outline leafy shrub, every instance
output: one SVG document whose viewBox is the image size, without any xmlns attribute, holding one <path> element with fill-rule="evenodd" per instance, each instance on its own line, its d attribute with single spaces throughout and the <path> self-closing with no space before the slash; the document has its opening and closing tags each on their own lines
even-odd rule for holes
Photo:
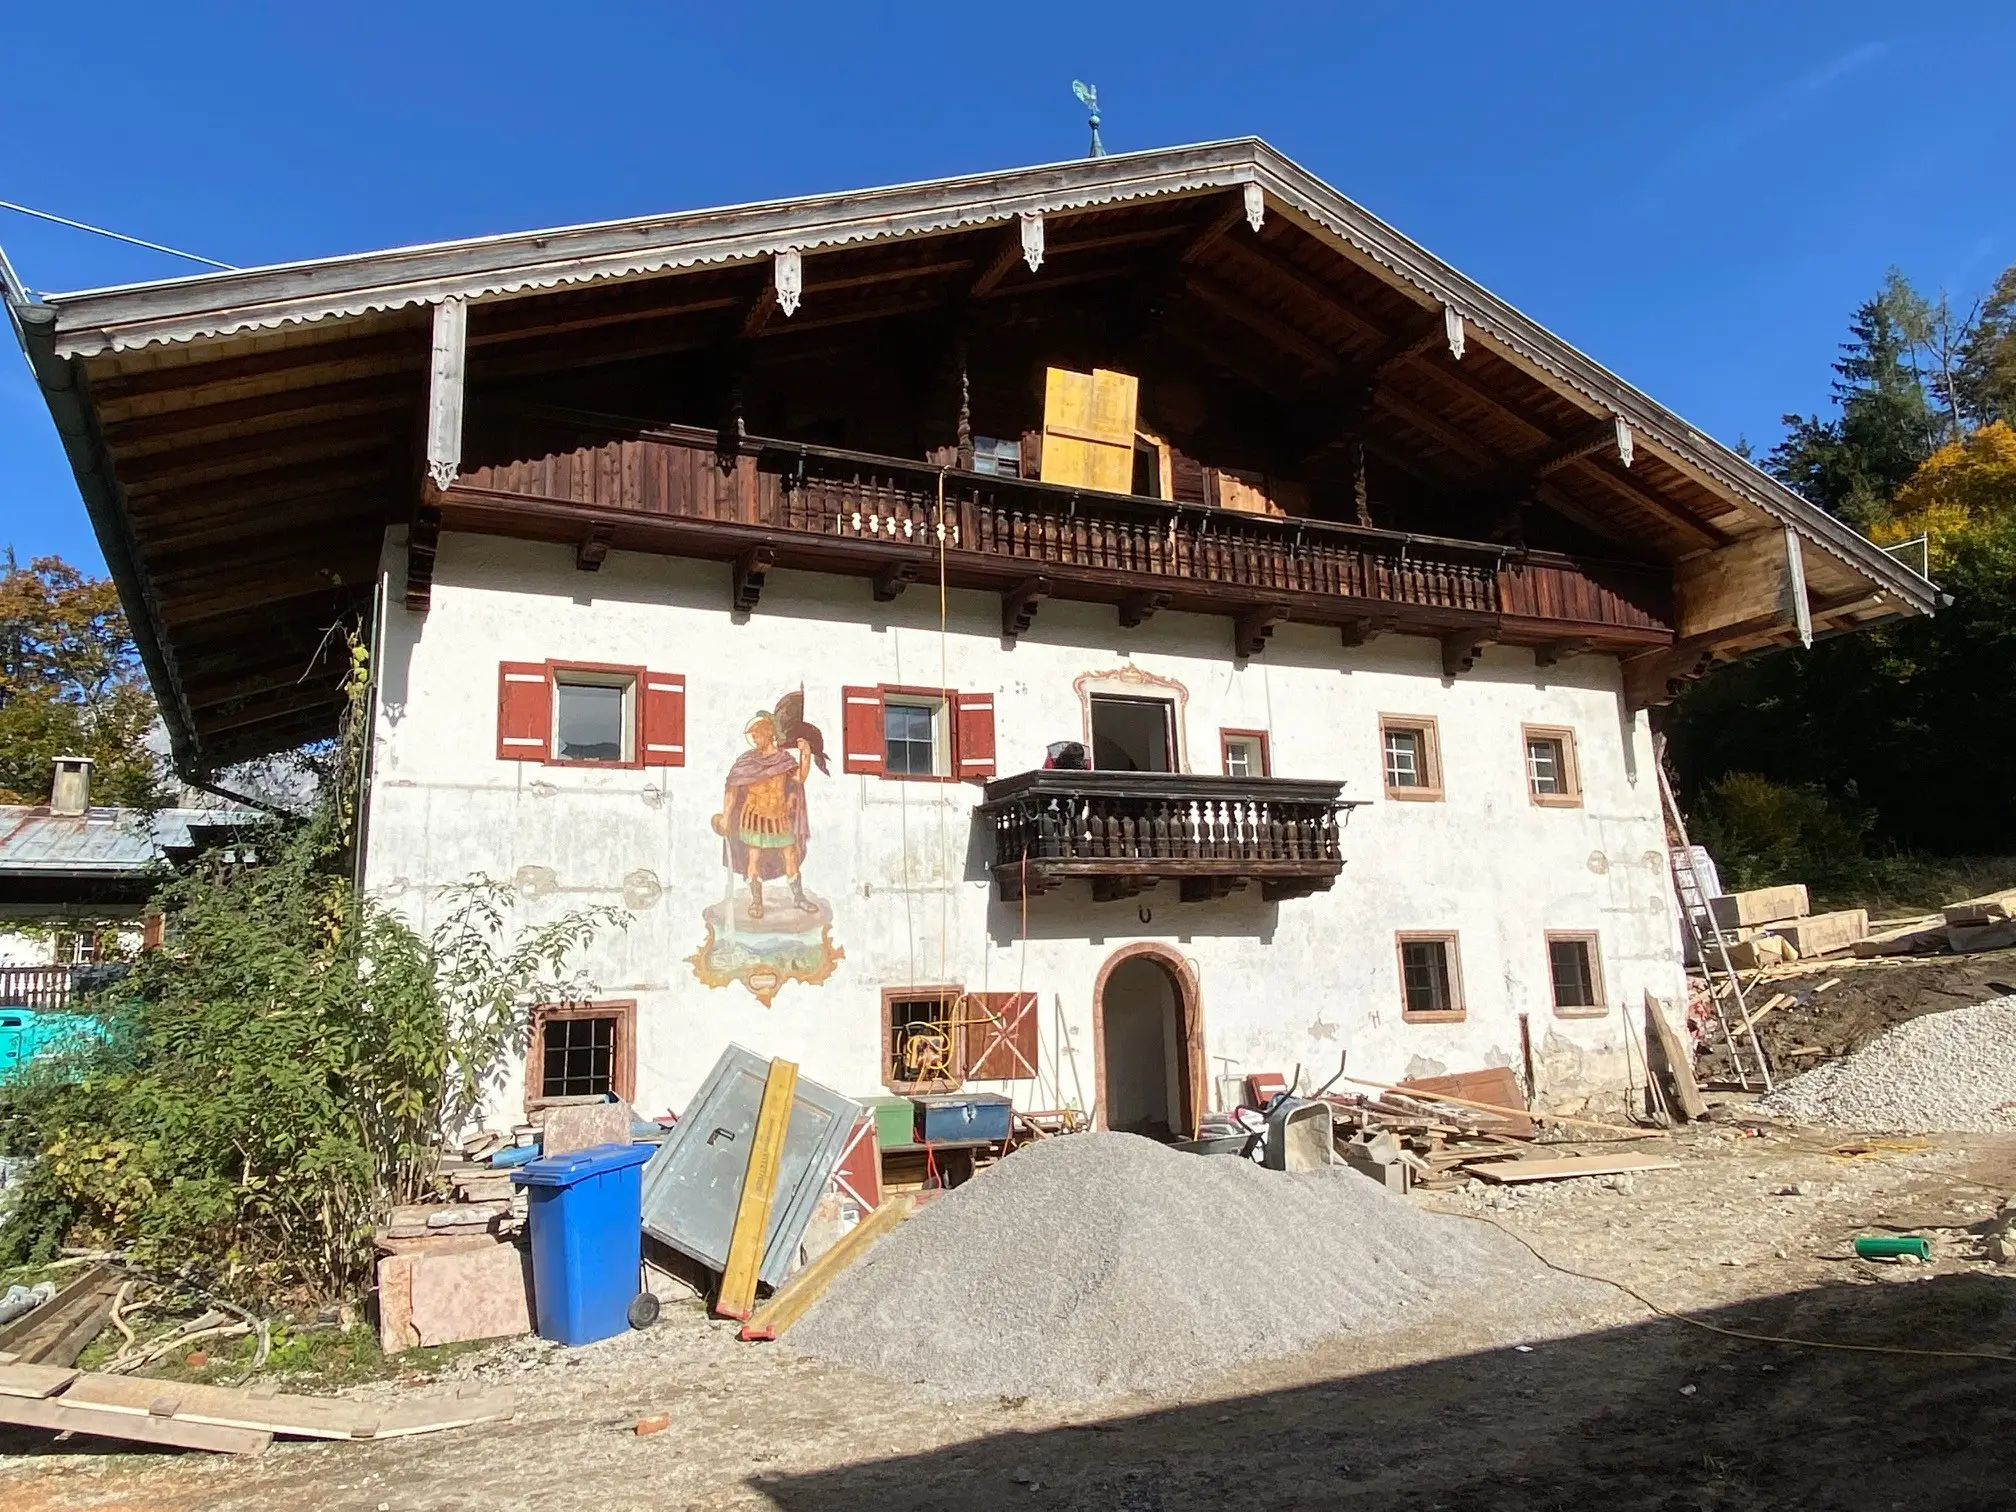
<svg viewBox="0 0 2016 1512">
<path fill-rule="evenodd" d="M 9 1090 L 8 1144 L 37 1158 L 0 1236 L 0 1263 L 44 1258 L 65 1237 L 119 1248 L 150 1268 L 186 1272 L 227 1293 L 347 1296 L 368 1280 L 371 1228 L 387 1206 L 422 1195 L 446 1131 L 459 1130 L 524 1034 L 531 1001 L 581 995 L 581 984 L 561 978 L 567 960 L 620 912 L 577 912 L 506 941 L 508 888 L 478 879 L 455 891 L 446 920 L 427 938 L 351 885 L 349 796 L 355 792 L 354 735 L 343 742 L 316 807 L 304 822 L 267 824 L 164 884 L 155 900 L 168 919 L 168 942 L 91 1003 L 106 1033 L 33 1065 Z"/>
<path fill-rule="evenodd" d="M 1802 881 L 1820 888 L 1847 885 L 1867 870 L 1866 842 L 1875 817 L 1851 801 L 1836 800 L 1816 785 L 1778 782 L 1753 773 L 1736 772 L 1707 783 L 1696 805 L 1691 824 L 1692 838 L 1715 856 L 1725 889 L 1733 890 Z"/>
</svg>

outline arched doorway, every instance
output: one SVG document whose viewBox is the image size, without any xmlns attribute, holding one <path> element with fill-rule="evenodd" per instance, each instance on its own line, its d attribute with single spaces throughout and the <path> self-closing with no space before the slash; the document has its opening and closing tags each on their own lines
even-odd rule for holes
<svg viewBox="0 0 2016 1512">
<path fill-rule="evenodd" d="M 1179 954 L 1159 945 L 1135 945 L 1119 951 L 1103 965 L 1095 987 L 1095 1045 L 1100 1126 L 1165 1139 L 1193 1136 L 1204 1104 L 1201 1011 L 1194 976 Z"/>
</svg>

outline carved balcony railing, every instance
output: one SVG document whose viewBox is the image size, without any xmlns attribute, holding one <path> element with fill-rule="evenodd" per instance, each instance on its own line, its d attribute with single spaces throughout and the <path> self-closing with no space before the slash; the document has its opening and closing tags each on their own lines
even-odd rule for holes
<svg viewBox="0 0 2016 1512">
<path fill-rule="evenodd" d="M 1089 879 L 1095 901 L 1131 897 L 1164 881 L 1178 882 L 1185 901 L 1218 898 L 1257 881 L 1268 902 L 1297 897 L 1330 887 L 1343 867 L 1341 835 L 1356 802 L 1342 799 L 1340 782 L 1103 771 L 1039 770 L 988 783 L 981 811 L 992 836 L 992 872 L 1004 901 L 1038 894 L 1075 878 Z"/>
<path fill-rule="evenodd" d="M 951 586 L 1001 590 L 1006 633 L 1015 634 L 1048 596 L 1113 603 L 1129 626 L 1164 607 L 1235 616 L 1240 650 L 1249 655 L 1282 620 L 1336 626 L 1348 641 L 1389 630 L 1444 637 L 1446 646 L 1507 639 L 1537 646 L 1643 648 L 1672 641 L 1671 581 L 1661 569 L 1295 518 L 1280 518 L 945 469 L 923 462 L 680 428 L 629 426 L 566 411 L 516 410 L 489 414 L 473 425 L 469 464 L 442 502 L 445 525 L 574 541 L 588 567 L 614 546 L 736 561 L 736 608 L 753 608 L 770 566 L 849 572 L 871 577 L 883 599 L 943 571 Z"/>
<path fill-rule="evenodd" d="M 72 991 L 73 970 L 68 965 L 48 966 L 16 966 L 0 967 L 0 1007 L 23 1007 L 46 1011 L 63 1011 L 69 1004 Z"/>
</svg>

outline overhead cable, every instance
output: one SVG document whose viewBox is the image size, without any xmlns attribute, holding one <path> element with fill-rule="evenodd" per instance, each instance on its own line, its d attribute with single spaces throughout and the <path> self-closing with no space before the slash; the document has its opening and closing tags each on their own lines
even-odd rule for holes
<svg viewBox="0 0 2016 1512">
<path fill-rule="evenodd" d="M 219 270 L 236 271 L 236 266 L 209 258 L 16 203 L 0 199 L 0 208 L 162 253 L 196 262 Z"/>
</svg>

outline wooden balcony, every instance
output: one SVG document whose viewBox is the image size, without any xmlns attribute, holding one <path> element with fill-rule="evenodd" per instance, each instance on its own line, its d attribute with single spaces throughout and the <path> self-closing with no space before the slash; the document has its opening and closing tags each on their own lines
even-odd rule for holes
<svg viewBox="0 0 2016 1512">
<path fill-rule="evenodd" d="M 1268 902 L 1300 897 L 1331 887 L 1343 866 L 1341 835 L 1356 802 L 1341 798 L 1342 783 L 1131 772 L 1038 770 L 988 783 L 981 811 L 994 839 L 991 866 L 1000 897 L 1010 901 L 1042 893 L 1075 878 L 1088 879 L 1096 902 L 1130 897 L 1167 881 L 1176 881 L 1186 902 L 1217 898 L 1256 882 Z"/>
<path fill-rule="evenodd" d="M 1670 577 L 1658 569 L 1292 518 L 1275 518 L 939 468 L 928 463 L 686 429 L 626 426 L 601 418 L 546 410 L 487 415 L 471 428 L 471 464 L 415 528 L 407 601 L 423 609 L 431 578 L 433 534 L 443 527 L 574 543 L 581 567 L 594 569 L 610 549 L 657 551 L 733 562 L 732 604 L 745 612 L 759 603 L 765 573 L 776 566 L 868 576 L 881 600 L 943 573 L 952 586 L 1000 591 L 1005 635 L 1021 633 L 1049 597 L 1110 603 L 1129 627 L 1166 608 L 1229 616 L 1237 654 L 1253 655 L 1282 621 L 1335 626 L 1348 646 L 1387 630 L 1439 637 L 1452 676 L 1492 640 L 1568 651 L 1598 648 L 1632 652 L 1673 640 Z"/>
<path fill-rule="evenodd" d="M 0 967 L 0 1007 L 24 1007 L 44 1011 L 61 1011 L 69 1005 L 71 995 L 73 968 L 63 965 Z"/>
</svg>

